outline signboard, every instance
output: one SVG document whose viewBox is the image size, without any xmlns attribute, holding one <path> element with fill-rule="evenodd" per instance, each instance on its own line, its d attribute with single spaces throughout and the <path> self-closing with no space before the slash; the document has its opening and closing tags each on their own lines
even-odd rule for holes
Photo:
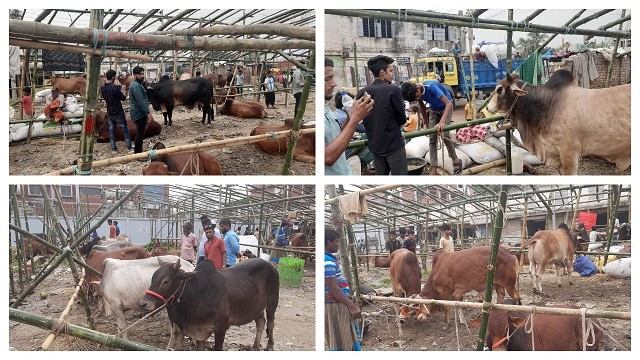
<svg viewBox="0 0 640 360">
<path fill-rule="evenodd" d="M 410 63 L 410 57 L 398 57 L 395 59 L 398 64 L 405 64 Z"/>
<path fill-rule="evenodd" d="M 596 223 L 597 221 L 597 213 L 593 212 L 584 211 L 580 211 L 578 215 L 578 222 L 584 224 L 587 231 L 591 231 L 591 230 Z"/>
</svg>

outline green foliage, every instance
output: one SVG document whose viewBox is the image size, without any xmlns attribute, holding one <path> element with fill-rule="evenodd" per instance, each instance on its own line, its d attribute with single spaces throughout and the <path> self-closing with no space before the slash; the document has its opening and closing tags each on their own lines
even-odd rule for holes
<svg viewBox="0 0 640 360">
<path fill-rule="evenodd" d="M 517 43 L 517 47 L 522 49 L 523 56 L 527 56 L 531 54 L 541 45 L 548 39 L 548 35 L 540 33 L 528 33 L 526 37 L 520 38 Z"/>
<path fill-rule="evenodd" d="M 389 278 L 385 278 L 381 279 L 381 282 L 384 287 L 392 286 L 391 285 L 391 279 Z"/>
</svg>

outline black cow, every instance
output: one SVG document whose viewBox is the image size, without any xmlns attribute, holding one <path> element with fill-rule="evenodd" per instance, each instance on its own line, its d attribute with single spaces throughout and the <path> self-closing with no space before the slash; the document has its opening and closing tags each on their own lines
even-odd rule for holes
<svg viewBox="0 0 640 360">
<path fill-rule="evenodd" d="M 213 92 L 213 87 L 210 81 L 202 78 L 192 78 L 190 79 L 181 81 L 167 80 L 150 84 L 147 90 L 148 99 L 155 111 L 162 111 L 164 118 L 164 125 L 172 126 L 172 112 L 175 106 L 183 105 L 190 109 L 197 105 L 202 106 L 203 112 L 202 123 L 204 124 L 208 115 L 208 124 L 211 124 L 213 113 L 211 103 Z"/>
<path fill-rule="evenodd" d="M 146 295 L 139 302 L 140 308 L 151 312 L 166 302 L 168 315 L 172 325 L 171 336 L 167 348 L 181 349 L 184 341 L 183 334 L 196 340 L 197 350 L 204 350 L 206 341 L 213 332 L 215 336 L 214 350 L 222 350 L 226 331 L 232 325 L 243 325 L 255 320 L 256 326 L 256 335 L 252 350 L 259 350 L 260 340 L 265 328 L 265 309 L 266 311 L 266 326 L 268 339 L 267 350 L 273 349 L 273 334 L 275 313 L 279 300 L 279 273 L 267 262 L 258 258 L 245 260 L 231 267 L 216 270 L 210 260 L 201 261 L 193 272 L 186 272 L 180 269 L 180 262 L 162 265 L 153 275 L 151 283 Z"/>
<path fill-rule="evenodd" d="M 631 240 L 631 227 L 629 223 L 624 223 L 620 226 L 619 231 L 619 235 L 618 239 L 621 240 Z"/>
</svg>

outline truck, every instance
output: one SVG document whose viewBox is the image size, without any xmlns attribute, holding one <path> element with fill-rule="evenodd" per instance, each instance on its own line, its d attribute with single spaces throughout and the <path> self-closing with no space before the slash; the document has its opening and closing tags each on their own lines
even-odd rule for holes
<svg viewBox="0 0 640 360">
<path fill-rule="evenodd" d="M 471 90 L 471 56 L 466 55 L 458 58 L 451 56 L 431 56 L 423 58 L 418 58 L 415 64 L 417 77 L 410 80 L 421 82 L 428 80 L 437 80 L 436 74 L 444 78 L 443 84 L 454 100 L 461 98 L 470 98 L 469 93 Z M 498 67 L 494 67 L 489 60 L 473 61 L 475 89 L 478 93 L 482 93 L 488 96 L 494 89 L 497 82 L 506 77 L 506 60 L 498 60 Z M 514 59 L 512 62 L 512 69 L 515 70 L 525 59 Z"/>
</svg>

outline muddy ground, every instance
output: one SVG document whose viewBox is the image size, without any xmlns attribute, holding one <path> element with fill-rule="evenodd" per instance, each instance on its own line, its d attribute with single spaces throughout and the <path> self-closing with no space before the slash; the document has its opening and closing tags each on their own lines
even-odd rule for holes
<svg viewBox="0 0 640 360">
<path fill-rule="evenodd" d="M 458 324 L 458 328 L 452 323 L 455 315 L 451 314 L 452 324 L 448 329 L 444 329 L 444 312 L 437 312 L 422 325 L 414 318 L 404 320 L 401 326 L 402 336 L 398 330 L 392 305 L 377 303 L 362 306 L 364 318 L 372 322 L 363 340 L 363 350 L 368 351 L 396 351 L 400 350 L 421 351 L 448 351 L 461 350 L 472 351 L 476 349 L 476 337 L 480 329 Z M 583 277 L 574 272 L 574 284 L 570 286 L 564 277 L 562 287 L 557 287 L 555 274 L 548 271 L 542 282 L 543 290 L 550 296 L 542 298 L 533 295 L 531 279 L 526 265 L 520 276 L 520 293 L 523 305 L 537 305 L 570 304 L 591 309 L 615 311 L 631 311 L 631 278 L 617 279 L 604 274 L 599 274 Z M 600 350 L 613 351 L 631 350 L 631 322 L 626 320 L 599 319 L 604 329 L 615 341 L 604 334 Z M 364 267 L 359 269 L 362 281 L 379 292 L 391 292 L 389 269 L 374 268 L 372 263 L 369 271 Z M 467 321 L 480 317 L 482 311 L 464 309 L 464 316 Z M 480 301 L 475 291 L 466 296 L 465 301 Z M 427 280 L 423 274 L 422 284 Z M 430 264 L 431 258 L 426 262 Z"/>
<path fill-rule="evenodd" d="M 177 107 L 173 113 L 173 123 L 171 127 L 163 126 L 161 134 L 144 140 L 143 150 L 148 150 L 158 141 L 163 142 L 167 147 L 228 139 L 248 136 L 253 129 L 262 123 L 279 124 L 286 119 L 293 118 L 293 108 L 296 102 L 291 94 L 276 93 L 276 109 L 267 109 L 268 118 L 262 119 L 242 119 L 229 116 L 217 115 L 211 125 L 201 125 L 202 112 L 196 108 L 190 111 L 182 107 Z M 9 175 L 40 175 L 70 167 L 76 161 L 80 142 L 79 136 L 34 138 L 29 145 L 24 141 L 9 143 Z M 284 163 L 284 156 L 271 156 L 250 144 L 206 151 L 217 159 L 224 175 L 279 175 Z M 144 162 L 131 161 L 126 163 L 111 165 L 93 169 L 93 175 L 142 175 L 142 169 L 148 164 Z M 127 155 L 125 144 L 121 141 L 117 143 L 119 154 L 113 155 L 109 143 L 95 143 L 94 149 L 95 161 Z M 291 172 L 295 175 L 315 175 L 315 164 L 292 161 Z M 306 123 L 315 120 L 315 92 L 311 91 L 303 119 Z M 163 124 L 163 118 L 161 112 L 152 111 L 155 120 Z M 43 106 L 36 106 L 36 114 L 42 113 Z M 285 96 L 288 96 L 286 108 Z M 264 105 L 263 96 L 260 103 Z"/>
<path fill-rule="evenodd" d="M 292 287 L 281 284 L 279 305 L 275 315 L 274 340 L 274 351 L 308 351 L 315 350 L 315 264 L 312 262 L 306 265 L 300 287 Z M 72 274 L 66 265 L 61 265 L 36 288 L 33 294 L 29 295 L 18 309 L 57 319 L 65 308 L 74 291 Z M 169 339 L 169 322 L 165 309 L 129 330 L 129 340 L 165 349 Z M 29 351 L 39 350 L 50 331 L 9 320 L 9 350 Z M 255 322 L 240 326 L 233 326 L 227 331 L 223 350 L 239 351 L 251 350 L 255 335 Z M 70 351 L 97 351 L 118 350 L 75 337 L 62 335 L 55 340 L 49 350 Z M 113 335 L 118 331 L 114 318 L 106 318 L 102 313 L 94 313 L 95 330 Z M 66 322 L 87 328 L 87 319 L 82 305 L 77 301 L 66 320 Z M 126 313 L 128 326 L 139 319 L 143 315 L 130 310 Z M 195 350 L 195 342 L 187 341 L 185 350 Z M 213 350 L 213 335 L 206 343 L 207 350 Z M 261 341 L 262 350 L 266 347 L 267 339 L 264 335 Z M 42 291 L 48 292 L 49 296 L 45 299 L 39 298 Z M 94 305 L 91 312 L 95 311 Z"/>
</svg>

